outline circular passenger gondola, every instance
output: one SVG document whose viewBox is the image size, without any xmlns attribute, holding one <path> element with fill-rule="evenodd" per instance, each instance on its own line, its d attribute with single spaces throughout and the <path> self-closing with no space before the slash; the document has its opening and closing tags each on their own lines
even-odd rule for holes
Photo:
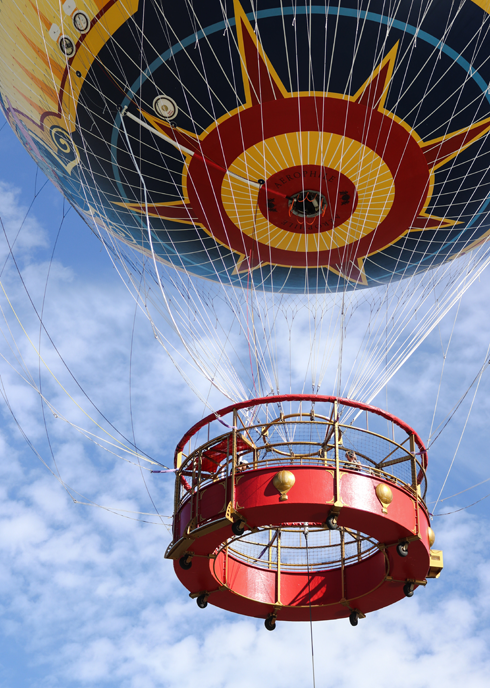
<svg viewBox="0 0 490 688">
<path fill-rule="evenodd" d="M 364 617 L 367 613 L 413 595 L 414 590 L 442 571 L 442 552 L 431 549 L 434 539 L 425 502 L 427 452 L 416 432 L 395 417 L 371 406 L 326 396 L 288 395 L 253 400 L 231 406 L 202 420 L 185 435 L 176 449 L 176 483 L 173 540 L 165 556 L 175 560 L 175 572 L 201 607 L 212 604 L 232 612 L 265 619 L 268 630 L 278 621 L 298 621 Z M 379 419 L 387 420 L 393 432 L 391 437 L 378 433 Z M 282 404 L 297 403 L 297 412 L 274 415 Z M 364 422 L 341 422 L 340 417 L 347 411 Z M 219 421 L 230 426 L 229 431 L 215 435 Z M 196 440 L 209 431 L 209 440 L 195 444 Z"/>
</svg>

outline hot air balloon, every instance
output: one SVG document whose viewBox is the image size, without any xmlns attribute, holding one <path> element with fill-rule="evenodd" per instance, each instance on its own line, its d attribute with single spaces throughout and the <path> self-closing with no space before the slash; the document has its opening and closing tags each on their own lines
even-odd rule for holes
<svg viewBox="0 0 490 688">
<path fill-rule="evenodd" d="M 277 0 L 245 0 L 147 4 L 134 0 L 67 0 L 61 7 L 46 0 L 5 3 L 1 32 L 0 100 L 2 111 L 31 155 L 98 235 L 127 275 L 164 348 L 180 352 L 233 403 L 194 428 L 177 446 L 174 538 L 166 555 L 176 560 L 177 572 L 202 607 L 210 602 L 241 613 L 264 617 L 270 630 L 278 619 L 350 617 L 353 624 L 367 612 L 395 601 L 442 570 L 442 555 L 431 550 L 433 540 L 424 495 L 427 450 L 414 429 L 368 404 L 488 264 L 485 242 L 489 235 L 490 69 L 487 59 L 488 2 L 423 2 L 387 8 L 381 0 L 285 6 Z M 301 371 L 278 369 L 278 351 L 304 351 Z M 162 313 L 179 344 L 154 324 L 151 307 Z M 373 429 L 379 415 L 398 429 L 391 438 Z M 186 443 L 205 426 L 210 436 L 192 449 Z M 362 341 L 351 342 L 348 327 L 363 325 Z M 226 433 L 210 435 L 219 422 L 229 426 Z M 325 377 L 333 394 L 318 394 Z M 365 411 L 368 423 L 361 428 L 358 420 Z"/>
</svg>

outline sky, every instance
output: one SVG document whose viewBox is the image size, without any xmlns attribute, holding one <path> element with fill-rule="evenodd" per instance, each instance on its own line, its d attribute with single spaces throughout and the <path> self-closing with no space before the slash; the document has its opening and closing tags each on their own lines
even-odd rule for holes
<svg viewBox="0 0 490 688">
<path fill-rule="evenodd" d="M 174 447 L 187 428 L 206 412 L 202 402 L 186 385 L 154 337 L 150 324 L 141 316 L 99 242 L 37 168 L 6 125 L 0 122 L 0 213 L 5 231 L 0 230 L 1 309 L 0 412 L 0 688 L 106 687 L 111 688 L 247 688 L 254 685 L 313 686 L 310 625 L 279 623 L 273 634 L 265 630 L 262 621 L 235 616 L 210 606 L 201 611 L 178 582 L 164 553 L 168 543 L 173 490 L 172 476 L 149 474 L 142 463 L 124 461 L 81 434 L 74 426 L 112 435 L 111 443 L 132 441 L 157 460 L 170 466 Z M 484 273 L 453 310 L 373 402 L 402 417 L 427 440 L 435 407 L 435 426 L 441 424 L 462 396 L 469 393 L 430 451 L 428 501 L 433 505 L 444 485 L 433 523 L 437 548 L 444 550 L 444 572 L 411 598 L 372 614 L 352 628 L 347 620 L 313 624 L 313 649 L 316 686 L 370 688 L 390 680 L 395 686 L 487 686 L 490 667 L 490 524 L 489 400 L 490 372 L 483 372 L 478 385 L 468 388 L 486 359 L 490 337 L 490 274 Z M 201 396 L 209 393 L 207 382 L 196 380 Z M 227 403 L 211 392 L 213 404 Z M 39 314 L 48 332 L 40 334 Z M 40 403 L 39 387 L 50 405 Z M 17 262 L 9 259 L 9 243 Z"/>
</svg>

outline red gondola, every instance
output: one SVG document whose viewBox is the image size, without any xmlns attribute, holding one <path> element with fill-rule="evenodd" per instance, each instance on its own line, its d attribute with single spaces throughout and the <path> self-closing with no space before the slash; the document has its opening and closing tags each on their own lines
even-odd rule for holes
<svg viewBox="0 0 490 688">
<path fill-rule="evenodd" d="M 180 441 L 175 453 L 176 483 L 173 538 L 165 557 L 175 560 L 175 572 L 201 608 L 209 603 L 236 613 L 265 619 L 266 627 L 272 631 L 277 620 L 291 621 L 322 620 L 349 617 L 353 626 L 368 613 L 412 595 L 415 589 L 441 573 L 443 552 L 431 549 L 434 539 L 425 502 L 427 453 L 418 433 L 392 415 L 369 405 L 327 396 L 287 395 L 257 399 L 230 406 L 196 424 Z M 203 428 L 212 433 L 218 419 L 232 417 L 228 430 L 191 449 Z M 394 432 L 391 438 L 372 429 L 380 418 L 387 420 Z M 273 416 L 275 409 L 298 401 L 298 412 Z M 354 417 L 350 423 L 339 420 L 347 411 Z M 182 489 L 181 476 L 186 476 L 191 490 Z M 361 412 L 366 412 L 363 428 L 356 422 Z"/>
</svg>

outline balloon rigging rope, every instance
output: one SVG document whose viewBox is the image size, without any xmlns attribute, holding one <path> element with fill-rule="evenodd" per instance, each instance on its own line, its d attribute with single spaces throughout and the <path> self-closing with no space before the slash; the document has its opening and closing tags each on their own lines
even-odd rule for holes
<svg viewBox="0 0 490 688">
<path fill-rule="evenodd" d="M 176 368 L 181 374 L 188 385 L 199 396 L 198 390 L 182 369 L 177 363 L 169 350 L 168 345 L 180 356 L 182 356 L 182 352 L 173 345 L 154 327 L 154 331 L 159 343 L 163 346 Z M 126 262 L 117 246 L 111 238 L 112 245 L 115 252 L 122 260 L 122 264 L 126 271 L 129 280 L 137 290 L 136 285 L 126 265 Z M 120 271 L 109 252 L 109 256 L 117 272 L 120 274 Z M 107 245 L 100 233 L 98 226 L 95 222 L 95 226 L 104 245 Z M 180 273 L 176 272 L 180 279 L 182 279 Z M 147 309 L 145 314 L 149 315 Z M 96 217 L 92 219 L 96 221 Z M 167 345 L 163 343 L 167 341 Z M 233 397 L 229 397 L 231 401 Z"/>
<path fill-rule="evenodd" d="M 283 17 L 283 32 L 285 31 L 284 24 L 284 14 Z M 292 87 L 290 83 L 290 90 L 292 90 Z M 258 28 L 257 26 L 257 30 L 258 32 Z M 288 64 L 289 66 L 289 62 L 288 60 Z M 290 75 L 290 70 L 289 73 Z M 289 70 L 289 67 L 288 68 Z M 291 79 L 290 80 L 291 82 Z"/>
<path fill-rule="evenodd" d="M 219 348 L 218 350 L 220 358 L 222 355 L 222 351 L 219 351 Z M 202 309 L 205 313 L 204 305 L 202 305 Z M 212 336 L 212 333 L 210 329 L 210 333 Z M 198 296 L 199 298 L 199 293 Z M 184 322 L 185 324 L 185 319 Z M 220 343 L 221 345 L 221 342 Z"/>
<path fill-rule="evenodd" d="M 247 271 L 247 294 L 250 287 L 252 296 L 252 324 L 257 373 L 259 381 L 261 376 L 261 367 L 263 367 L 263 374 L 267 375 L 267 367 L 265 363 L 259 366 L 259 359 L 257 349 L 257 343 L 256 330 L 254 322 L 254 311 L 255 313 L 254 303 L 257 299 L 254 280 L 251 280 L 253 268 L 251 262 Z M 261 322 L 267 355 L 271 365 L 273 375 L 277 382 L 277 367 L 273 355 L 271 354 L 269 338 L 266 331 L 271 331 L 271 327 L 270 322 L 266 329 L 263 319 L 263 313 L 259 307 L 257 313 Z M 255 234 L 257 214 L 258 210 L 258 199 L 254 202 L 252 196 L 252 189 L 249 185 L 250 205 L 255 204 L 253 220 Z M 241 120 L 241 113 L 238 113 L 242 142 L 244 139 L 244 133 Z M 248 161 L 245 157 L 246 171 L 247 177 L 253 176 L 248 170 Z M 268 322 L 270 312 L 267 308 L 265 315 Z M 250 338 L 249 328 L 247 323 L 247 340 Z M 262 265 L 260 262 L 259 269 L 262 277 Z M 245 261 L 247 258 L 246 249 L 244 245 Z M 235 212 L 238 213 L 234 197 L 233 198 L 235 205 Z M 233 71 L 233 78 L 235 83 L 235 74 Z M 261 357 L 263 361 L 264 354 L 262 352 Z M 261 176 L 266 176 L 265 171 Z M 247 322 L 248 324 L 248 311 L 247 313 Z M 249 261 L 251 256 L 249 253 Z"/>
<path fill-rule="evenodd" d="M 63 480 L 55 463 L 56 472 L 48 465 L 41 455 L 36 449 L 22 427 L 11 406 L 2 379 L 0 379 L 0 394 L 3 398 L 6 405 L 10 413 L 22 436 L 31 450 L 45 467 L 60 484 L 70 497 L 74 503 L 81 503 L 72 495 L 76 494 L 86 499 L 83 495 L 72 488 Z M 52 409 L 51 404 L 45 399 L 42 400 Z M 84 430 L 77 428 L 82 434 L 86 434 Z M 100 508 L 107 508 L 96 504 L 90 503 L 96 506 L 100 506 Z M 126 513 L 141 513 L 139 512 L 128 512 Z M 118 513 L 114 509 L 112 513 Z M 104 446 L 100 448 L 106 449 Z M 157 462 L 153 462 L 157 466 Z M 132 519 L 135 520 L 142 520 L 140 519 Z M 9 362 L 5 359 L 8 364 Z"/>
<path fill-rule="evenodd" d="M 138 313 L 138 304 L 135 304 L 131 333 L 130 347 L 129 364 L 129 407 L 131 428 L 134 446 L 136 446 L 136 441 L 133 415 L 132 394 L 132 370 L 133 354 L 134 336 L 137 313 Z M 138 457 L 138 461 L 141 477 L 145 486 L 146 491 L 156 513 L 162 522 L 162 516 L 161 516 L 153 498 L 144 475 L 143 468 Z"/>
<path fill-rule="evenodd" d="M 256 360 L 257 360 L 257 369 L 259 369 L 258 361 L 258 357 Z M 249 336 L 248 332 L 246 336 L 249 337 Z M 224 154 L 224 149 L 223 151 L 223 156 Z M 253 310 L 252 313 L 253 315 Z M 266 372 L 265 370 L 264 372 Z M 241 125 L 241 122 L 240 123 Z M 260 313 L 259 314 L 260 316 Z M 264 331 L 265 333 L 265 330 Z"/>
<path fill-rule="evenodd" d="M 437 434 L 432 440 L 430 436 L 426 448 L 431 447 L 440 436 L 454 416 L 465 399 L 471 389 L 477 381 L 479 383 L 483 374 L 488 368 L 490 364 L 490 360 L 485 360 L 477 374 L 468 387 L 465 393 L 463 394 L 455 405 L 442 421 L 436 429 Z"/>
<path fill-rule="evenodd" d="M 141 181 L 144 192 L 147 229 L 147 234 L 153 259 L 155 274 L 159 288 L 173 325 L 189 355 L 192 357 L 205 376 L 207 376 L 206 371 L 202 362 L 196 359 L 188 345 L 185 337 L 182 336 L 181 331 L 169 306 L 168 299 L 162 284 L 153 247 L 152 232 L 149 220 L 148 209 L 148 201 L 145 181 L 141 173 L 130 143 L 124 121 L 124 116 L 121 120 L 124 133 L 130 154 Z"/>
<path fill-rule="evenodd" d="M 486 479 L 454 494 L 439 500 L 439 503 L 442 503 L 448 500 L 465 493 L 490 481 L 490 478 Z M 430 505 L 432 503 L 436 503 L 434 502 L 429 502 L 426 504 Z M 470 505 L 468 506 L 474 506 L 472 505 L 474 504 Z M 464 507 L 467 508 L 469 507 Z"/>
<path fill-rule="evenodd" d="M 191 388 L 197 393 L 197 391 L 193 384 L 189 380 L 185 375 L 182 370 L 175 362 L 174 358 L 170 353 L 168 349 L 163 343 L 164 338 L 160 332 L 157 336 L 157 332 L 154 328 L 155 335 L 160 343 L 162 344 L 179 371 L 183 374 L 184 378 Z M 127 269 L 123 259 L 123 265 L 125 268 L 129 279 L 132 283 L 135 288 L 136 286 L 133 280 L 130 273 Z M 116 245 L 112 241 L 112 245 L 115 250 L 116 255 L 122 256 Z M 177 353 L 181 356 L 181 352 L 171 345 Z M 111 257 L 114 266 L 119 274 L 119 270 L 115 264 Z M 203 305 L 201 312 L 206 312 Z M 181 280 L 180 273 L 177 274 Z M 105 243 L 102 237 L 101 238 L 105 245 Z M 96 224 L 97 230 L 98 228 Z"/>
<path fill-rule="evenodd" d="M 375 66 L 373 63 L 373 69 L 374 71 L 374 66 Z"/>
<path fill-rule="evenodd" d="M 123 510 L 116 508 L 107 507 L 91 501 L 81 501 L 73 498 L 73 503 L 82 505 L 95 507 L 114 514 L 115 515 L 131 520 L 148 524 L 155 525 L 164 526 L 168 532 L 172 535 L 170 524 L 162 521 L 158 522 L 149 521 L 144 519 L 134 518 L 125 514 L 128 513 L 140 514 L 145 515 L 145 512 L 131 511 L 124 513 L 127 510 Z M 173 518 L 169 516 L 163 516 L 160 518 Z M 148 515 L 154 515 L 153 513 Z"/>
<path fill-rule="evenodd" d="M 0 356 L 5 362 L 23 381 L 27 385 L 33 390 L 50 410 L 54 417 L 63 421 L 83 435 L 87 439 L 95 444 L 105 451 L 125 461 L 134 465 L 139 465 L 134 462 L 108 449 L 106 445 L 114 447 L 118 449 L 154 465 L 159 465 L 165 467 L 160 462 L 148 458 L 137 452 L 123 445 L 111 442 L 75 424 L 62 415 L 37 386 L 15 368 L 10 361 L 6 358 L 4 354 L 0 353 Z M 7 319 L 2 310 L 3 319 Z M 143 467 L 144 470 L 150 471 L 151 469 Z M 95 440 L 106 443 L 103 445 Z"/>
<path fill-rule="evenodd" d="M 5 390 L 3 380 L 0 379 L 0 394 L 3 398 L 8 409 L 11 414 L 14 421 L 17 426 L 19 431 L 29 447 L 43 465 L 60 484 L 75 504 L 77 501 L 73 495 L 78 495 L 84 499 L 86 499 L 83 495 L 72 488 L 65 482 L 62 479 L 59 474 L 55 473 L 52 469 L 46 462 L 41 455 L 36 449 L 22 427 L 11 406 Z M 100 506 L 100 508 L 106 508 L 99 505 L 94 504 L 94 506 Z M 135 520 L 142 520 L 140 519 L 132 519 Z M 113 513 L 117 513 L 115 510 Z"/>
<path fill-rule="evenodd" d="M 443 359 L 442 364 L 440 378 L 433 411 L 430 429 L 428 434 L 427 447 L 431 444 L 431 440 L 440 394 L 447 357 L 454 332 L 462 300 L 461 298 L 458 303 L 449 338 L 445 352 L 442 343 L 442 336 L 441 339 L 441 346 Z M 438 326 L 440 332 L 440 323 Z"/>
<path fill-rule="evenodd" d="M 5 362 L 23 381 L 27 385 L 37 394 L 42 401 L 50 410 L 54 417 L 59 419 L 65 422 L 105 451 L 112 454 L 129 463 L 137 464 L 116 453 L 111 451 L 105 446 L 100 444 L 93 439 L 94 438 L 110 446 L 116 447 L 119 451 L 123 451 L 155 465 L 163 465 L 158 462 L 145 457 L 129 448 L 119 444 L 115 444 L 90 432 L 87 430 L 76 425 L 63 416 L 42 392 L 37 386 L 28 370 L 26 372 L 26 376 L 19 372 L 7 358 L 4 354 L 0 353 L 0 356 Z M 8 323 L 6 316 L 2 309 L 1 311 L 8 328 L 10 329 Z M 14 341 L 14 336 L 11 332 L 11 336 Z M 142 467 L 146 470 L 152 470 L 148 468 Z"/>
<path fill-rule="evenodd" d="M 43 357 L 39 349 L 34 343 L 28 334 L 5 289 L 3 282 L 0 281 L 0 287 L 16 321 L 20 327 L 27 340 L 36 353 L 39 361 L 41 361 L 54 380 L 80 411 L 106 435 L 117 444 L 113 445 L 135 456 L 139 456 L 139 453 L 127 448 L 121 441 L 116 439 L 113 435 L 103 428 L 83 409 L 63 385 Z M 90 400 L 73 375 L 61 356 L 44 325 L 31 299 L 30 294 L 26 287 L 13 253 L 11 253 L 12 259 L 15 265 L 21 281 L 36 315 L 40 322 L 40 325 L 46 333 L 58 356 L 62 361 L 64 365 L 88 400 Z M 40 394 L 41 394 L 29 372 L 30 381 L 24 380 Z M 94 404 L 91 402 L 97 412 L 110 424 L 110 423 Z M 145 457 L 141 458 L 152 463 L 157 463 Z M 47 400 L 41 395 L 41 397 L 45 402 Z M 0 224 L 3 224 L 0 217 Z"/>
<path fill-rule="evenodd" d="M 204 73 L 200 73 L 191 52 L 185 47 L 170 23 L 167 19 L 165 12 L 158 2 L 152 1 L 152 4 L 158 14 L 160 14 L 159 22 L 166 37 L 168 44 L 172 46 L 169 30 L 174 34 L 176 43 L 173 43 L 173 45 L 178 44 L 180 48 L 201 78 L 207 85 L 209 93 L 213 95 L 209 102 L 212 104 L 214 99 L 225 111 L 226 109 L 218 93 L 212 89 L 206 77 L 204 62 L 203 62 L 196 30 L 196 42 L 193 48 L 197 47 L 201 58 L 201 63 Z M 194 18 L 203 34 L 203 37 L 211 54 L 215 59 L 215 66 L 221 73 L 230 87 L 234 88 L 221 62 L 218 58 L 208 38 L 205 34 L 194 11 Z M 209 112 L 205 109 L 204 105 L 183 82 L 179 80 L 183 89 L 206 113 L 211 119 L 215 119 L 214 113 Z M 156 47 L 152 46 L 155 54 L 158 55 L 159 51 Z M 238 100 L 238 93 L 235 89 L 235 95 Z M 162 22 L 162 18 L 165 23 L 165 28 Z M 169 62 L 173 59 L 171 55 Z M 150 43 L 145 35 L 146 40 Z M 172 72 L 169 66 L 169 71 Z"/>
<path fill-rule="evenodd" d="M 259 359 L 256 349 L 257 348 L 256 333 L 256 329 L 254 325 L 253 330 L 253 334 L 255 343 L 254 346 L 256 353 L 256 359 L 257 371 L 260 376 Z M 268 346 L 268 338 L 266 335 L 266 330 L 264 326 L 264 337 L 266 341 L 266 346 Z M 240 128 L 242 127 L 240 113 L 238 113 Z M 247 271 L 247 284 L 249 281 L 250 271 Z M 253 301 L 252 304 L 252 319 L 254 315 Z M 262 314 L 260 310 L 258 312 L 259 317 L 262 318 Z M 242 141 L 243 139 L 243 130 L 241 129 Z M 249 338 L 248 327 L 247 328 L 247 338 Z M 269 357 L 269 359 L 273 364 L 273 359 Z M 266 311 L 266 315 L 268 316 L 269 311 Z M 233 78 L 235 81 L 235 76 L 233 72 Z M 235 211 L 237 212 L 236 204 L 235 206 Z M 248 174 L 246 175 L 249 177 L 252 175 Z M 222 149 L 223 154 L 224 156 L 224 149 Z M 250 199 L 251 204 L 253 199 Z M 253 288 L 253 281 L 252 283 L 252 290 Z M 203 69 L 204 67 L 204 61 L 203 63 Z M 234 203 L 235 201 L 234 197 L 233 199 Z M 262 270 L 261 266 L 259 270 Z M 269 330 L 270 332 L 270 325 Z M 235 87 L 236 90 L 236 84 Z M 247 160 L 246 163 L 247 166 Z"/>
<path fill-rule="evenodd" d="M 279 388 L 278 361 L 272 354 L 271 350 L 269 349 L 269 356 L 274 373 L 275 384 L 277 391 Z M 271 279 L 271 292 L 272 308 L 266 308 L 267 319 L 269 322 L 269 314 L 274 311 L 275 294 L 274 293 L 274 281 Z M 280 168 L 281 164 L 273 154 L 272 157 L 269 145 L 264 140 L 264 156 L 266 150 L 276 166 Z M 291 150 L 289 140 L 287 140 L 286 143 L 287 152 L 290 159 L 293 159 L 293 154 Z M 257 18 L 255 16 L 255 31 L 259 42 L 261 43 Z M 261 175 L 265 180 L 270 174 L 270 170 L 266 170 L 265 166 Z M 262 130 L 264 130 L 264 123 L 262 109 L 262 105 L 260 105 L 261 111 L 261 116 Z M 261 278 L 263 281 L 263 270 L 262 263 L 259 263 L 259 269 L 261 274 Z M 235 44 L 236 50 L 238 50 L 238 45 L 235 37 L 232 33 L 232 39 Z M 282 165 L 287 164 L 285 155 L 282 151 L 283 161 Z M 262 100 L 261 93 L 255 95 L 261 103 Z M 273 82 L 272 76 L 269 71 L 267 66 L 270 81 Z M 255 217 L 257 216 L 258 206 L 256 206 Z M 273 333 L 271 327 L 269 324 L 269 332 Z M 289 372 L 291 387 L 291 368 Z M 258 52 L 257 54 L 257 62 L 260 58 Z M 269 342 L 270 337 L 266 336 L 267 342 Z M 245 66 L 242 61 L 242 68 L 245 68 Z M 255 285 L 253 280 L 252 285 L 252 289 Z M 249 79 L 250 84 L 252 85 L 251 79 Z M 292 345 L 290 341 L 288 345 Z M 274 321 L 276 319 L 274 315 Z M 269 219 L 267 215 L 267 220 Z"/>
<path fill-rule="evenodd" d="M 458 284 L 458 288 L 449 293 L 444 296 L 446 302 L 440 314 L 435 314 L 430 312 L 424 315 L 423 322 L 426 325 L 419 328 L 416 333 L 411 335 L 411 341 L 407 347 L 392 360 L 391 367 L 388 373 L 390 379 L 413 352 L 436 326 L 444 316 L 458 301 L 465 292 L 477 278 L 490 262 L 490 256 L 487 257 L 482 259 L 480 265 L 474 269 L 471 275 L 464 279 Z M 374 397 L 372 393 L 368 401 Z M 399 352 L 403 345 L 399 345 Z"/>
<path fill-rule="evenodd" d="M 139 174 L 144 189 L 145 197 L 147 228 L 154 266 L 161 292 L 164 298 L 165 303 L 171 319 L 176 331 L 179 335 L 186 349 L 206 377 L 211 378 L 204 367 L 204 361 L 197 359 L 195 355 L 193 356 L 192 352 L 189 348 L 186 341 L 181 332 L 182 322 L 180 328 L 177 324 L 175 318 L 170 309 L 164 292 L 156 262 L 156 257 L 154 252 L 148 213 L 148 203 L 146 193 L 146 186 L 132 149 L 124 122 L 124 117 L 121 120 L 129 151 L 133 159 L 133 163 Z M 205 305 L 201 303 L 202 313 L 206 313 Z M 199 292 L 194 291 L 194 292 L 200 300 Z M 209 330 L 211 337 L 213 332 Z M 215 379 L 215 386 L 217 384 Z"/>
<path fill-rule="evenodd" d="M 65 199 L 63 199 L 63 215 L 59 226 L 57 232 L 50 258 L 48 273 L 46 277 L 43 293 L 42 306 L 41 306 L 39 327 L 38 348 L 41 353 L 42 346 L 42 326 L 44 315 L 48 285 L 51 269 L 62 228 L 66 217 L 64 210 Z M 61 475 L 58 467 L 49 432 L 46 418 L 45 405 L 43 401 L 42 372 L 40 359 L 38 359 L 38 380 L 39 392 L 41 400 L 41 409 L 44 428 L 50 455 L 58 475 L 61 481 Z M 136 444 L 132 445 L 136 448 Z"/>
<path fill-rule="evenodd" d="M 470 417 L 483 374 L 484 371 L 488 365 L 488 358 L 490 354 L 490 344 L 487 349 L 485 363 L 478 375 L 478 379 L 471 403 L 467 413 L 464 425 L 462 429 L 458 443 L 441 488 L 437 499 L 433 508 L 433 512 L 435 512 L 439 501 L 441 497 L 449 476 L 452 469 L 458 452 Z"/>
<path fill-rule="evenodd" d="M 379 380 L 374 380 L 375 388 L 371 387 L 371 391 L 367 391 L 363 395 L 368 403 L 374 398 L 379 391 L 394 375 L 413 352 L 436 326 L 448 311 L 458 300 L 488 264 L 490 260 L 487 258 L 483 265 L 479 267 L 478 271 L 473 275 L 472 280 L 468 279 L 464 285 L 460 285 L 460 291 L 455 294 L 452 292 L 447 295 L 447 304 L 436 318 L 429 313 L 425 315 L 423 321 L 416 334 L 411 334 L 411 341 L 407 344 L 399 345 L 399 352 L 392 357 L 389 369 L 381 376 Z"/>
<path fill-rule="evenodd" d="M 314 318 L 308 318 L 309 337 L 310 341 L 309 356 L 304 372 L 303 391 L 305 391 L 305 386 L 309 367 L 311 370 L 311 387 L 313 391 L 317 385 L 317 370 L 316 359 L 317 349 L 316 342 L 317 322 L 316 314 Z M 295 46 L 295 58 L 296 76 L 298 83 L 300 70 L 298 49 L 297 48 L 297 35 L 296 14 L 295 12 L 292 22 L 294 28 Z M 308 36 L 308 71 L 311 78 L 311 35 L 310 26 L 308 23 L 308 15 L 306 15 L 306 29 Z M 309 313 L 312 309 L 312 300 L 317 300 L 316 296 L 311 294 L 310 288 L 310 279 L 308 275 L 306 282 L 306 301 Z M 299 120 L 301 124 L 301 101 L 298 94 L 298 100 L 297 102 Z M 319 244 L 317 241 L 317 275 L 320 269 L 319 252 Z M 287 47 L 286 36 L 284 26 L 284 15 L 282 5 L 283 25 L 285 44 L 285 52 L 287 53 Z M 324 118 L 325 112 L 323 109 L 322 116 L 322 121 L 319 127 L 321 132 L 324 128 Z M 292 342 L 290 333 L 290 358 L 292 358 Z M 292 385 L 291 373 L 290 375 L 290 392 Z M 302 162 L 305 157 L 301 153 L 300 157 Z M 311 82 L 309 79 L 309 93 L 311 90 Z M 325 92 L 325 81 L 323 83 L 323 89 Z M 325 32 L 325 43 L 328 38 Z M 312 90 L 316 90 L 314 84 Z M 308 136 L 308 148 L 310 144 Z M 303 139 L 301 139 L 301 145 L 303 145 Z M 289 370 L 292 372 L 292 365 Z M 325 79 L 325 71 L 323 77 Z"/>
<path fill-rule="evenodd" d="M 485 495 L 485 496 L 473 503 L 468 505 L 449 512 L 446 512 L 438 514 L 434 514 L 433 513 L 432 518 L 436 518 L 442 516 L 451 515 L 465 510 L 470 508 L 483 501 L 490 497 L 490 494 Z"/>
<path fill-rule="evenodd" d="M 441 273 L 441 269 L 437 272 L 439 272 L 440 275 Z M 449 268 L 448 268 L 449 270 L 451 269 Z M 408 286 L 407 287 L 408 289 Z"/>
<path fill-rule="evenodd" d="M 2 354 L 1 356 L 5 361 L 24 381 L 27 384 L 38 394 L 41 399 L 50 409 L 55 417 L 59 417 L 66 422 L 73 425 L 64 418 L 57 413 L 56 414 L 56 410 L 44 396 L 40 387 L 38 388 L 23 358 L 18 345 L 12 332 L 10 327 L 6 316 L 2 308 L 1 310 L 2 314 L 6 323 L 8 329 L 13 342 L 14 342 L 19 355 L 17 356 L 8 342 L 8 340 L 6 340 L 9 347 L 14 354 L 14 356 L 23 370 L 25 371 L 26 377 L 25 377 L 14 368 L 10 361 Z M 44 184 L 41 188 L 39 192 L 35 193 L 30 205 L 27 210 L 25 215 L 18 229 L 13 242 L 9 242 L 5 229 L 2 222 L 0 217 L 0 223 L 2 223 L 2 229 L 3 229 L 6 241 L 9 247 L 9 252 L 6 260 L 0 274 L 3 274 L 8 258 L 11 257 L 26 292 L 31 302 L 32 307 L 33 307 L 40 322 L 40 334 L 43 327 L 46 332 L 51 342 L 54 345 L 46 330 L 42 321 L 42 317 L 40 317 L 35 308 L 31 298 L 25 284 L 19 269 L 13 253 L 13 248 L 28 216 L 30 211 L 37 196 L 44 188 L 46 184 Z M 8 401 L 5 390 L 4 391 L 3 396 L 8 407 L 15 421 L 27 442 L 31 448 L 36 454 L 47 468 L 47 465 L 35 449 L 30 441 L 23 431 Z M 80 386 L 63 359 L 61 359 L 65 367 L 72 376 L 73 378 L 87 398 L 92 404 L 96 410 L 100 413 L 91 400 L 88 396 Z M 13 309 L 10 301 L 9 304 L 18 322 L 22 325 L 17 315 Z M 133 450 L 128 450 L 123 446 L 119 448 L 134 454 Z M 38 359 L 39 365 L 42 359 L 39 354 Z M 58 474 L 58 478 L 62 484 L 66 487 Z M 42 404 L 44 422 L 45 421 L 44 414 L 44 407 Z M 59 355 L 60 355 L 55 346 L 55 349 Z M 49 438 L 49 434 L 48 437 L 48 442 L 50 445 Z M 39 347 L 39 352 L 40 354 L 40 345 Z M 43 307 L 44 305 L 44 299 L 43 301 Z M 123 456 L 118 458 L 124 458 Z M 103 448 L 107 450 L 104 446 Z M 106 420 L 104 416 L 102 416 Z M 61 224 L 60 227 L 61 230 Z M 46 422 L 45 425 L 46 428 Z M 47 433 L 47 427 L 46 430 Z M 54 461 L 54 455 L 53 458 Z M 55 464 L 56 467 L 56 461 Z"/>
</svg>

